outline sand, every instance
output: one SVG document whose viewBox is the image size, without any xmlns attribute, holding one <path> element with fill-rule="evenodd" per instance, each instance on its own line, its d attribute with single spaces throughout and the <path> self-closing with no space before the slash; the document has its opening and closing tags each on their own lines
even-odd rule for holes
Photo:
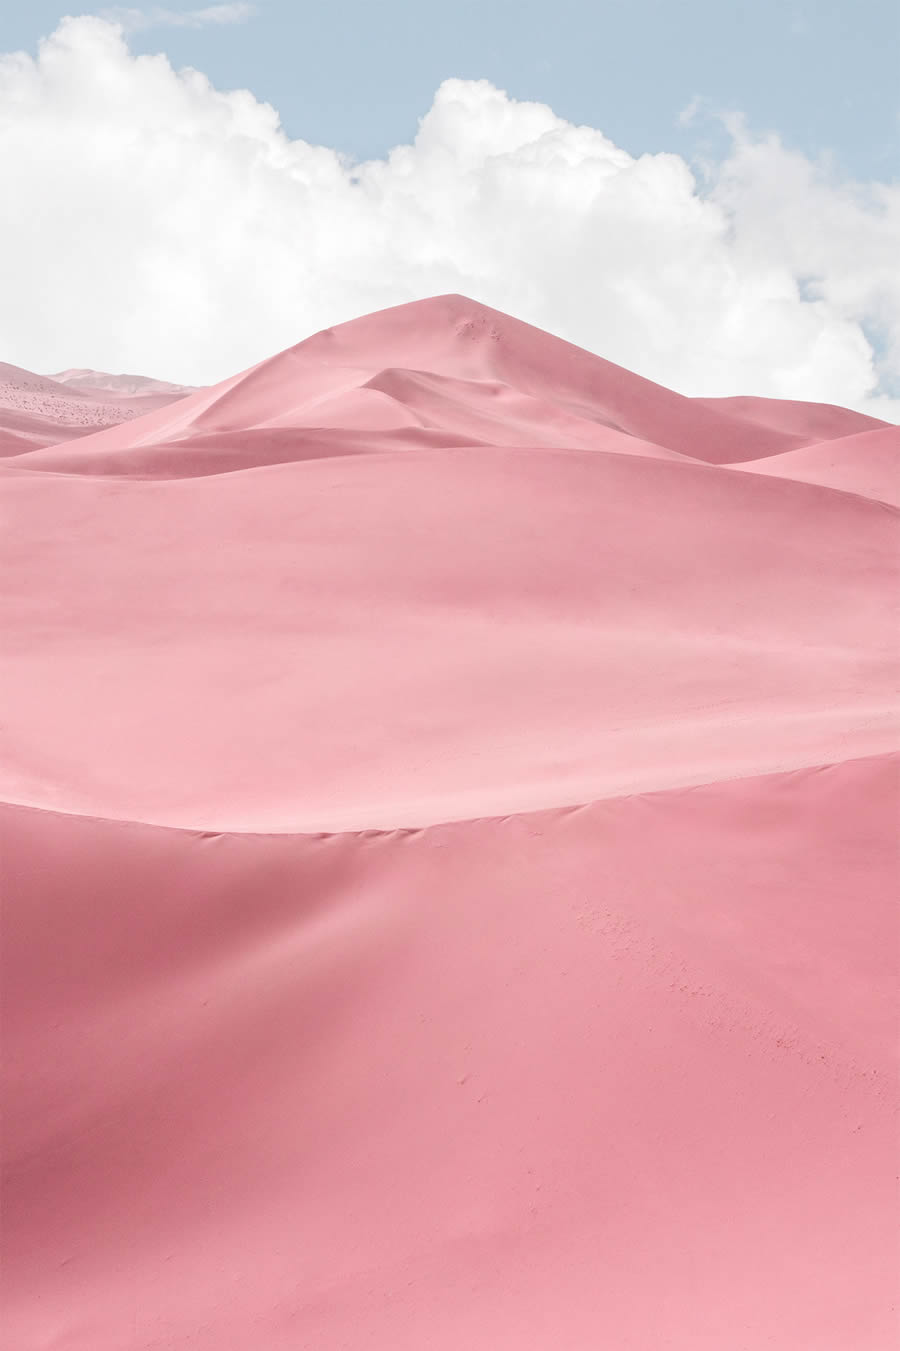
<svg viewBox="0 0 900 1351">
<path fill-rule="evenodd" d="M 434 1349 L 884 1351 L 895 1340 L 897 921 L 897 429 L 844 409 L 767 400 L 689 400 L 463 297 L 442 297 L 381 312 L 327 331 L 212 388 L 192 391 L 78 370 L 47 379 L 13 371 L 0 422 L 17 441 L 0 462 L 3 555 L 0 766 L 5 1087 L 4 1279 L 9 1345 L 21 1351 Z M 103 399 L 159 401 L 111 425 L 73 423 L 65 390 L 95 410 Z M 51 429 L 36 436 L 11 423 L 26 414 Z"/>
<path fill-rule="evenodd" d="M 0 459 L 87 435 L 165 406 L 190 391 L 185 387 L 139 377 L 110 375 L 93 371 L 68 371 L 52 377 L 38 375 L 0 361 Z"/>
</svg>

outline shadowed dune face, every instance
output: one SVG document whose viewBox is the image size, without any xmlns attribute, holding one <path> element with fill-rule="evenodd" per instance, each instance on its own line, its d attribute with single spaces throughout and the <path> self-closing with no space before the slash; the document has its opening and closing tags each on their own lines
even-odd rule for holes
<svg viewBox="0 0 900 1351">
<path fill-rule="evenodd" d="M 689 400 L 462 297 L 438 297 L 338 326 L 207 390 L 73 370 L 50 378 L 0 371 L 0 628 L 0 879 L 3 891 L 2 996 L 9 1104 L 4 1133 L 5 1308 L 16 1350 L 290 1351 L 367 1345 L 380 1351 L 541 1351 L 547 1347 L 886 1351 L 892 1343 L 897 942 L 897 430 L 841 409 L 757 399 Z"/>
<path fill-rule="evenodd" d="M 6 925 L 7 1056 L 41 1071 L 23 1075 L 4 1140 L 11 1165 L 5 1203 L 7 1319 L 13 1346 L 125 1346 L 229 1348 L 457 1347 L 546 1347 L 548 1326 L 564 1346 L 727 1347 L 737 1325 L 747 1346 L 888 1349 L 893 1335 L 895 1122 L 892 1111 L 896 961 L 890 764 L 877 760 L 553 812 L 378 836 L 208 836 L 10 809 L 2 817 L 12 902 Z"/>
</svg>

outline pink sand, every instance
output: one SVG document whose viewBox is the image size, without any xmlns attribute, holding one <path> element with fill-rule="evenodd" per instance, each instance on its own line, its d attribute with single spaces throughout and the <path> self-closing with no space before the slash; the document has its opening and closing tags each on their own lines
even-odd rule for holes
<svg viewBox="0 0 900 1351">
<path fill-rule="evenodd" d="M 463 297 L 439 297 L 343 324 L 209 390 L 103 385 L 94 372 L 11 376 L 0 422 L 17 441 L 0 462 L 4 559 L 0 669 L 5 1092 L 4 1299 L 10 1350 L 372 1351 L 742 1351 L 887 1351 L 896 1335 L 897 717 L 897 429 L 842 409 L 767 400 L 689 400 Z M 78 401 L 157 399 L 116 425 L 73 423 L 65 389 Z M 13 425 L 18 417 L 60 427 L 58 437 Z"/>
</svg>

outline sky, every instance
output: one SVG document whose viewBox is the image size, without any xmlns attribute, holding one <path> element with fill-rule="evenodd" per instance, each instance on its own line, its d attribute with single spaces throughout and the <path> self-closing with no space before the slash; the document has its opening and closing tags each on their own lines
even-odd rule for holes
<svg viewBox="0 0 900 1351">
<path fill-rule="evenodd" d="M 333 0 L 328 6 L 277 0 L 246 4 L 96 7 L 91 17 L 62 21 L 71 5 L 34 0 L 3 12 L 1 28 L 0 89 L 0 154 L 9 193 L 0 220 L 0 263 L 13 304 L 0 312 L 0 358 L 38 370 L 85 364 L 198 382 L 216 379 L 352 314 L 444 290 L 459 290 L 549 329 L 688 394 L 757 393 L 835 401 L 900 418 L 900 9 L 893 0 L 757 0 L 753 5 L 710 0 L 454 0 L 453 5 L 405 0 Z"/>
<path fill-rule="evenodd" d="M 810 155 L 834 153 L 845 173 L 864 178 L 898 174 L 900 9 L 895 0 L 534 0 L 285 0 L 259 0 L 258 4 L 206 6 L 235 14 L 236 22 L 208 21 L 195 27 L 152 21 L 154 8 L 183 21 L 205 7 L 174 0 L 165 6 L 143 6 L 146 27 L 133 22 L 130 44 L 135 53 L 164 49 L 176 67 L 190 65 L 205 72 L 219 89 L 246 87 L 277 108 L 288 135 L 340 149 L 360 159 L 376 157 L 411 138 L 438 85 L 446 78 L 488 79 L 518 100 L 547 103 L 565 120 L 596 127 L 631 154 L 667 150 L 690 156 L 707 140 L 721 147 L 715 124 L 702 116 L 703 108 L 741 111 L 757 132 L 778 131 L 785 143 Z M 57 0 L 4 5 L 0 48 L 33 50 L 63 15 L 81 11 Z M 696 99 L 700 113 L 692 126 L 681 125 L 679 117 Z"/>
</svg>

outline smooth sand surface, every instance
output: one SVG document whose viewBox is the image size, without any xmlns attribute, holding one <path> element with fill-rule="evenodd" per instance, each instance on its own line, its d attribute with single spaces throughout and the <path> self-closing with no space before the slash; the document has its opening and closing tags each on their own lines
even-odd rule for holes
<svg viewBox="0 0 900 1351">
<path fill-rule="evenodd" d="M 8 412 L 61 428 L 1 463 L 0 858 L 5 1064 L 4 1309 L 14 1351 L 357 1351 L 598 1351 L 887 1351 L 896 1338 L 897 686 L 897 430 L 845 410 L 770 400 L 689 400 L 462 297 L 439 297 L 342 324 L 208 390 L 117 388 L 112 397 L 168 401 L 72 440 L 62 388 L 97 406 L 96 372 L 9 376 Z"/>
<path fill-rule="evenodd" d="M 814 444 L 756 461 L 746 462 L 735 467 L 745 471 L 774 476 L 841 489 L 900 507 L 900 427 L 885 426 Z"/>
</svg>

